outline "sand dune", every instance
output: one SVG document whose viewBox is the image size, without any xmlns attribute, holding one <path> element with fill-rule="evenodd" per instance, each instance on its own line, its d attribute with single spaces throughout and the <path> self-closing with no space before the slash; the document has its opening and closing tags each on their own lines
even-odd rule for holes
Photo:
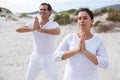
<svg viewBox="0 0 120 80">
<path fill-rule="evenodd" d="M 0 18 L 0 80 L 25 80 L 26 72 L 29 60 L 30 54 L 31 56 L 32 46 L 32 33 L 19 33 L 15 32 L 16 28 L 17 28 L 29 22 L 30 20 L 30 22 L 34 19 L 30 18 L 21 18 L 17 20 L 19 21 L 7 20 L 4 18 Z M 100 73 L 99 71 L 100 76 L 100 80 L 120 80 L 120 58 L 119 60 L 120 54 L 120 32 L 111 32 L 107 33 L 95 33 L 95 35 L 98 35 L 102 37 L 105 42 L 109 57 L 110 63 L 110 64 L 109 68 L 105 70 L 101 69 L 99 69 Z M 57 39 L 56 44 L 56 48 L 60 42 L 64 37 L 66 35 L 71 32 L 73 32 L 77 31 L 76 24 L 73 24 L 65 26 L 60 26 L 62 32 L 60 36 Z M 56 62 L 56 63 L 58 67 L 59 76 L 59 80 L 62 80 L 64 69 L 66 61 L 62 61 L 60 62 Z M 47 76 L 45 72 L 42 72 L 38 78 L 38 80 L 47 80 Z"/>
</svg>

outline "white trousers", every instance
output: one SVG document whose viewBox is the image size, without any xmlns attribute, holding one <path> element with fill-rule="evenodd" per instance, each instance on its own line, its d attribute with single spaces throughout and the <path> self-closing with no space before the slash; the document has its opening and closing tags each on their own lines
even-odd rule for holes
<svg viewBox="0 0 120 80">
<path fill-rule="evenodd" d="M 58 80 L 58 76 L 57 67 L 55 64 L 54 59 L 53 61 L 53 57 L 49 56 L 44 56 L 36 55 L 32 55 L 28 66 L 27 76 L 27 80 L 36 80 L 37 78 L 37 77 L 41 71 L 42 70 L 43 70 L 47 73 L 48 77 L 49 80 Z"/>
</svg>

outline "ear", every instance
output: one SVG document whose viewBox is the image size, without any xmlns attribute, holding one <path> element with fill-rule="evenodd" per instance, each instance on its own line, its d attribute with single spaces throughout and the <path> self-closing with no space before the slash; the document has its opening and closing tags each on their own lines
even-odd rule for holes
<svg viewBox="0 0 120 80">
<path fill-rule="evenodd" d="M 94 20 L 93 18 L 91 21 L 91 27 L 94 25 L 92 25 L 94 21 Z"/>
<path fill-rule="evenodd" d="M 50 15 L 48 16 L 51 16 L 52 12 L 50 10 Z"/>
<path fill-rule="evenodd" d="M 94 21 L 94 19 L 92 19 L 91 22 L 92 24 Z"/>
</svg>

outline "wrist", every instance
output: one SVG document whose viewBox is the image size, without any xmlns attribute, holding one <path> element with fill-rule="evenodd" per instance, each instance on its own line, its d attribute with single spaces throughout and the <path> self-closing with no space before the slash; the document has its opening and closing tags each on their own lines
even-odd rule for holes
<svg viewBox="0 0 120 80">
<path fill-rule="evenodd" d="M 72 50 L 76 53 L 79 53 L 80 51 L 80 49 L 78 48 Z"/>
<path fill-rule="evenodd" d="M 86 54 L 88 51 L 87 50 L 83 50 L 82 53 Z"/>
<path fill-rule="evenodd" d="M 37 29 L 37 31 L 41 32 L 43 30 L 41 29 Z"/>
<path fill-rule="evenodd" d="M 36 29 L 31 29 L 31 31 L 34 31 Z"/>
</svg>

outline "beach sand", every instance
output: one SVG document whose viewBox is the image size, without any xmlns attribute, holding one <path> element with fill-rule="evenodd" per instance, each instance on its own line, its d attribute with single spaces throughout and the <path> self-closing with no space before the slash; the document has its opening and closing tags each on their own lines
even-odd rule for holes
<svg viewBox="0 0 120 80">
<path fill-rule="evenodd" d="M 32 34 L 31 32 L 27 33 L 17 33 L 15 29 L 21 26 L 26 24 L 27 23 L 32 21 L 34 19 L 30 18 L 19 18 L 19 20 L 18 21 L 8 20 L 10 19 L 6 20 L 5 18 L 0 18 L 0 80 L 25 80 L 27 68 L 29 60 L 29 58 L 32 53 Z M 95 33 L 95 35 L 97 35 L 101 37 L 105 42 L 109 57 L 110 64 L 108 68 L 106 69 L 97 69 L 99 70 L 99 74 L 100 80 L 120 80 L 120 58 L 119 60 L 120 54 L 120 32 L 109 32 L 107 33 Z M 72 23 L 74 24 L 64 26 L 60 26 L 61 30 L 61 35 L 57 37 L 56 43 L 55 47 L 56 46 L 57 49 L 57 47 L 61 41 L 68 33 L 75 32 L 77 31 L 77 27 L 76 24 Z M 67 61 L 63 61 L 59 62 L 56 62 L 56 64 L 58 67 L 59 80 L 62 80 L 64 74 L 64 69 L 66 62 Z M 43 70 L 38 77 L 38 79 L 36 80 L 47 80 L 47 75 Z"/>
</svg>

